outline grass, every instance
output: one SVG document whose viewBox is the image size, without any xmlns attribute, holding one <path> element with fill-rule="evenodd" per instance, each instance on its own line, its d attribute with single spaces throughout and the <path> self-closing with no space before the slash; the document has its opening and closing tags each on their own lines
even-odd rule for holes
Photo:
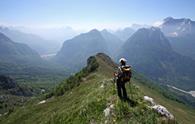
<svg viewBox="0 0 195 124">
<path fill-rule="evenodd" d="M 51 70 L 47 71 L 44 71 L 46 72 L 42 74 L 36 73 L 34 72 L 33 74 L 29 73 L 30 74 L 23 72 L 22 74 L 21 71 L 15 71 L 11 74 L 12 73 L 8 74 L 19 86 L 16 87 L 8 90 L 0 89 L 0 114 L 3 114 L 14 110 L 14 108 L 18 106 L 22 106 L 27 100 L 31 99 L 31 97 L 36 97 L 43 93 L 44 92 L 48 92 L 52 91 L 55 86 L 59 84 L 60 81 L 65 80 L 63 79 L 67 76 L 67 72 L 63 72 L 59 70 L 60 71 L 53 70 L 54 72 Z M 28 71 L 30 72 L 31 70 L 29 69 Z"/>
<path fill-rule="evenodd" d="M 92 121 L 98 123 L 103 123 L 108 119 L 104 115 L 104 109 L 110 104 L 115 104 L 115 115 L 109 119 L 109 123 L 110 122 L 122 123 L 126 121 L 130 123 L 153 123 L 157 122 L 158 115 L 146 107 L 144 102 L 142 103 L 141 95 L 139 94 L 130 95 L 131 99 L 141 102 L 134 108 L 130 107 L 129 104 L 120 101 L 117 96 L 114 84 L 109 80 L 102 75 L 98 75 L 94 73 L 89 76 L 90 80 L 84 82 L 80 85 L 68 91 L 62 96 L 54 97 L 50 99 L 44 104 L 38 105 L 38 100 L 36 99 L 30 102 L 25 106 L 16 110 L 16 111 L 9 115 L 5 116 L 1 122 L 5 124 L 8 123 L 21 124 L 25 123 L 32 124 L 41 124 L 50 123 L 54 124 L 55 123 L 59 124 L 72 123 L 89 123 Z M 133 85 L 128 92 L 137 92 L 138 89 Z M 102 83 L 105 83 L 103 88 L 101 88 Z"/>
<path fill-rule="evenodd" d="M 194 124 L 195 120 L 195 110 L 192 108 L 188 107 L 182 103 L 180 103 L 174 100 L 172 100 L 168 98 L 167 98 L 162 94 L 156 90 L 142 83 L 141 82 L 143 81 L 139 81 L 133 80 L 132 82 L 136 84 L 144 94 L 145 95 L 149 96 L 153 98 L 154 98 L 157 103 L 162 105 L 166 107 L 172 114 L 173 112 L 173 114 L 178 122 L 182 124 Z"/>
<path fill-rule="evenodd" d="M 171 122 L 161 117 L 154 111 L 147 107 L 147 103 L 143 102 L 143 95 L 146 94 L 154 98 L 158 102 L 167 107 L 176 117 L 179 123 L 185 122 L 185 124 L 189 124 L 193 121 L 193 117 L 187 118 L 189 112 L 194 112 L 192 111 L 186 112 L 185 116 L 183 112 L 179 112 L 179 109 L 185 109 L 182 111 L 188 111 L 189 109 L 183 105 L 175 102 L 166 98 L 154 90 L 154 91 L 141 83 L 141 80 L 133 79 L 131 86 L 128 84 L 126 85 L 129 98 L 136 103 L 135 106 L 131 106 L 128 102 L 124 102 L 118 99 L 115 86 L 112 79 L 112 72 L 114 72 L 114 65 L 108 66 L 111 65 L 104 60 L 107 58 L 102 58 L 102 56 L 96 57 L 96 58 L 99 65 L 96 71 L 91 71 L 88 75 L 82 76 L 80 80 L 77 80 L 79 84 L 67 89 L 61 94 L 56 96 L 54 95 L 48 99 L 45 104 L 38 104 L 42 99 L 35 98 L 26 103 L 23 107 L 19 107 L 9 114 L 4 116 L 0 117 L 0 123 L 5 124 L 70 124 L 75 124 L 82 123 L 80 124 L 92 123 L 125 124 L 123 123 L 132 124 L 155 124 L 159 123 L 170 124 L 176 123 L 175 121 Z M 104 110 L 112 104 L 114 104 L 114 108 L 109 116 L 105 116 Z M 173 110 L 177 106 L 178 111 Z M 174 112 L 178 112 L 179 116 Z M 73 77 L 77 79 L 79 77 Z M 188 119 L 191 121 L 186 121 Z M 181 120 L 184 118 L 184 121 Z M 178 119 L 179 117 L 182 119 Z M 66 85 L 66 79 L 65 82 Z"/>
<path fill-rule="evenodd" d="M 75 81 L 80 81 L 80 84 L 74 86 L 69 89 L 66 89 L 61 96 L 54 96 L 48 99 L 45 104 L 37 104 L 41 100 L 33 99 L 27 103 L 24 107 L 21 107 L 17 109 L 12 113 L 8 115 L 2 117 L 0 122 L 6 124 L 26 124 L 24 123 L 33 124 L 37 124 L 56 123 L 60 124 L 69 123 L 92 123 L 90 122 L 99 123 L 104 123 L 106 120 L 110 123 L 123 123 L 124 121 L 136 123 L 154 123 L 157 121 L 158 115 L 146 107 L 145 103 L 143 103 L 142 97 L 137 90 L 138 90 L 134 85 L 130 88 L 128 88 L 129 95 L 132 100 L 139 102 L 136 107 L 132 108 L 126 102 L 122 102 L 118 99 L 115 86 L 111 80 L 112 74 L 104 71 L 104 69 L 113 70 L 113 68 L 107 67 L 104 68 L 103 65 L 106 65 L 102 59 L 97 59 L 98 63 L 103 66 L 100 66 L 97 71 L 93 71 L 86 76 L 86 75 L 80 79 L 78 75 L 75 77 L 70 78 L 69 81 L 70 82 L 74 79 L 73 83 L 77 83 Z M 109 118 L 104 116 L 104 111 L 110 104 L 114 104 L 115 107 L 113 115 Z M 105 86 L 102 89 L 101 85 Z M 92 68 L 88 70 L 93 70 L 93 66 Z M 143 113 L 147 113 L 146 115 Z M 74 80 L 79 79 L 81 80 Z"/>
</svg>

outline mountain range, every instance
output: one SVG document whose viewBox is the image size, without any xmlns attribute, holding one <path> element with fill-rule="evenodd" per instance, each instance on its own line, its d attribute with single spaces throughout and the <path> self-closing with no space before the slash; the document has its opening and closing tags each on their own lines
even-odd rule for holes
<svg viewBox="0 0 195 124">
<path fill-rule="evenodd" d="M 17 106 L 21 106 L 31 97 L 40 94 L 43 89 L 45 90 L 43 91 L 48 91 L 50 87 L 54 86 L 56 82 L 58 82 L 62 79 L 67 75 L 65 68 L 57 64 L 47 61 L 43 60 L 37 52 L 29 47 L 28 45 L 22 43 L 18 43 L 13 41 L 9 37 L 2 33 L 0 33 L 0 114 L 8 112 L 13 110 L 13 108 Z"/>
<path fill-rule="evenodd" d="M 4 62 L 17 63 L 30 63 L 39 59 L 40 61 L 41 59 L 39 55 L 36 51 L 32 50 L 31 48 L 24 44 L 20 43 L 13 42 L 12 40 L 2 33 L 0 33 L 0 62 Z"/>
<path fill-rule="evenodd" d="M 25 106 L 29 109 L 26 111 L 20 108 L 16 111 L 11 110 L 12 115 L 8 117 L 12 123 L 18 123 L 23 121 L 23 115 L 33 115 L 33 117 L 28 117 L 25 122 L 30 123 L 34 122 L 39 123 L 45 122 L 52 123 L 62 123 L 81 122 L 86 123 L 107 121 L 102 114 L 103 108 L 109 103 L 116 105 L 116 112 L 123 114 L 112 118 L 119 123 L 123 123 L 125 119 L 132 123 L 154 123 L 154 120 L 159 120 L 163 119 L 147 108 L 141 108 L 148 105 L 143 102 L 142 95 L 147 94 L 156 98 L 158 102 L 165 104 L 177 118 L 182 118 L 185 116 L 184 120 L 177 119 L 183 124 L 190 120 L 193 124 L 194 116 L 188 113 L 193 113 L 188 106 L 194 107 L 195 105 L 194 98 L 185 92 L 195 90 L 195 65 L 194 54 L 195 56 L 194 46 L 195 22 L 189 19 L 175 19 L 168 16 L 159 27 L 141 28 L 134 30 L 127 28 L 111 33 L 105 29 L 101 31 L 94 29 L 88 32 L 83 33 L 68 40 L 64 41 L 63 45 L 57 54 L 52 59 L 47 61 L 42 59 L 39 54 L 45 53 L 43 47 L 48 52 L 48 46 L 54 46 L 41 40 L 42 44 L 36 43 L 41 39 L 35 35 L 27 34 L 5 28 L 0 28 L 0 57 L 0 72 L 1 84 L 0 88 L 3 95 L 17 95 L 23 93 L 23 89 L 15 82 L 30 84 L 36 86 L 35 82 L 41 83 L 46 82 L 52 82 L 52 84 L 43 85 L 38 88 L 42 89 L 50 85 L 54 86 L 54 82 L 58 81 L 59 84 L 48 94 L 43 97 L 47 100 L 37 103 L 39 98 L 33 100 Z M 130 85 L 128 92 L 133 92 L 133 96 L 129 93 L 130 96 L 139 107 L 130 109 L 124 104 L 117 101 L 116 92 L 112 86 L 112 73 L 116 71 L 117 66 L 112 60 L 118 61 L 120 57 L 125 57 L 133 69 L 133 78 L 132 82 L 137 84 L 141 90 L 134 85 Z M 46 118 L 36 119 L 46 111 L 47 111 Z M 69 78 L 65 79 L 66 75 L 66 69 L 70 69 L 69 75 L 72 74 Z M 142 116 L 136 117 L 136 112 L 140 115 L 147 113 L 147 116 Z M 6 108 L 6 104 L 0 104 L 0 108 Z M 132 114 L 133 116 L 127 118 L 126 114 Z M 6 118 L 2 122 L 9 123 Z M 5 98 L 8 101 L 14 97 Z M 145 93 L 139 94 L 142 89 Z M 131 113 L 122 113 L 126 110 Z M 186 111 L 181 112 L 180 107 Z M 93 118 L 103 118 L 103 120 L 95 119 Z M 81 115 L 74 119 L 75 115 Z M 63 100 L 68 102 L 63 104 Z M 54 113 L 54 117 L 49 115 Z M 104 91 L 101 87 L 106 88 Z M 63 78 L 65 80 L 60 83 Z M 183 90 L 175 90 L 179 88 Z M 144 78 L 145 75 L 148 79 Z M 40 47 L 39 49 L 36 45 Z M 96 54 L 96 56 L 91 56 Z M 180 91 L 185 90 L 184 92 Z"/>
<path fill-rule="evenodd" d="M 20 31 L 14 28 L 5 27 L 1 26 L 0 28 L 0 32 L 4 34 L 12 40 L 16 42 L 25 44 L 29 46 L 33 49 L 37 51 L 39 54 L 43 54 L 56 53 L 56 52 L 60 47 L 61 44 L 60 43 L 56 43 L 55 41 L 46 40 L 39 36 L 34 34 L 26 33 Z"/>
<path fill-rule="evenodd" d="M 102 52 L 107 53 L 107 54 L 112 56 L 112 57 L 116 56 L 117 52 L 119 49 L 119 47 L 122 43 L 122 41 L 114 35 L 105 30 L 101 31 L 99 31 L 95 29 L 94 29 L 90 31 L 89 32 L 81 34 L 69 40 L 65 41 L 60 51 L 59 51 L 54 59 L 55 61 L 64 65 L 68 68 L 73 69 L 77 69 L 82 68 L 85 64 L 86 59 L 90 56 L 95 54 L 99 52 Z"/>
<path fill-rule="evenodd" d="M 173 85 L 177 87 L 182 88 L 188 90 L 194 90 L 195 88 L 195 87 L 194 83 L 195 79 L 193 75 L 195 74 L 195 61 L 188 57 L 186 57 L 177 53 L 173 50 L 169 41 L 164 35 L 159 28 L 157 28 L 151 27 L 153 28 L 145 29 L 147 28 L 140 29 L 129 38 L 122 47 L 121 49 L 121 53 L 119 54 L 119 58 L 121 57 L 125 57 L 132 66 L 138 71 L 149 77 L 154 80 L 160 81 L 161 83 Z"/>
<path fill-rule="evenodd" d="M 130 36 L 136 31 L 130 27 L 125 27 L 127 28 L 116 30 L 118 31 L 113 32 L 114 36 L 115 35 L 123 41 L 126 41 L 129 37 L 130 39 Z"/>
<path fill-rule="evenodd" d="M 168 17 L 164 19 L 162 24 L 160 26 L 161 30 L 163 31 L 166 36 L 174 37 L 179 36 L 191 35 L 195 33 L 195 21 L 190 20 L 192 19 L 185 18 L 177 19 L 170 17 Z"/>
<path fill-rule="evenodd" d="M 188 56 L 194 59 L 195 59 L 195 48 L 194 50 L 195 42 L 195 21 L 193 21 L 190 19 L 185 18 L 177 19 L 171 17 L 167 17 L 169 18 L 164 19 L 162 24 L 159 26 L 164 34 L 166 35 L 170 42 L 174 50 L 180 54 L 185 55 L 183 56 Z"/>
<path fill-rule="evenodd" d="M 46 79 L 50 78 L 54 79 L 57 77 L 68 74 L 65 71 L 64 67 L 63 67 L 59 65 L 42 59 L 38 53 L 34 50 L 29 47 L 29 46 L 25 44 L 19 43 L 13 41 L 8 37 L 2 33 L 0 33 L 0 74 L 2 75 L 11 76 L 15 79 L 19 79 L 21 83 L 22 82 L 31 82 L 35 77 L 40 79 L 36 81 L 40 81 L 43 77 L 43 79 L 47 78 Z M 54 77 L 49 77 L 52 75 Z"/>
<path fill-rule="evenodd" d="M 185 90 L 194 90 L 195 88 L 194 83 L 195 79 L 193 75 L 195 72 L 194 70 L 195 66 L 195 61 L 191 58 L 180 53 L 175 50 L 168 36 L 164 35 L 161 28 L 150 27 L 152 28 L 144 28 L 138 29 L 134 34 L 130 35 L 127 41 L 121 41 L 118 37 L 113 34 L 108 32 L 107 30 L 99 31 L 95 29 L 77 36 L 70 40 L 64 42 L 63 46 L 54 59 L 57 62 L 68 67 L 72 70 L 76 71 L 84 66 L 84 62 L 89 56 L 99 52 L 103 52 L 111 56 L 114 60 L 118 60 L 121 57 L 125 57 L 130 63 L 138 72 L 142 73 L 147 76 L 151 79 L 159 82 L 165 85 L 169 84 Z"/>
</svg>

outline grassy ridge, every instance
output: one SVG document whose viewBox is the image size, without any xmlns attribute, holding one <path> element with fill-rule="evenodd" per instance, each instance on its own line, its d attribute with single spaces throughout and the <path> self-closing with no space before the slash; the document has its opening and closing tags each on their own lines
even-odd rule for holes
<svg viewBox="0 0 195 124">
<path fill-rule="evenodd" d="M 31 100 L 23 107 L 18 108 L 10 114 L 1 117 L 0 123 L 5 124 L 49 124 L 47 123 L 55 124 L 78 123 L 116 123 L 121 124 L 125 123 L 142 124 L 170 123 L 175 123 L 175 121 L 171 122 L 161 117 L 156 113 L 147 107 L 147 103 L 143 102 L 143 95 L 146 94 L 150 96 L 154 97 L 155 101 L 161 103 L 167 107 L 178 119 L 180 116 L 179 122 L 187 124 L 193 122 L 193 117 L 188 118 L 188 114 L 194 111 L 190 111 L 187 107 L 185 108 L 183 104 L 180 104 L 166 98 L 154 90 L 154 91 L 141 82 L 142 80 L 134 78 L 131 85 L 128 84 L 126 85 L 129 98 L 137 104 L 132 105 L 127 102 L 120 101 L 117 96 L 115 85 L 112 80 L 113 74 L 112 74 L 115 70 L 116 65 L 112 63 L 110 59 L 104 55 L 98 54 L 93 62 L 94 63 L 98 62 L 98 68 L 97 68 L 89 73 L 90 67 L 88 71 L 82 71 L 74 76 L 63 82 L 60 87 L 63 92 L 57 95 L 53 94 L 44 104 L 37 104 L 41 101 L 36 98 Z M 104 110 L 113 104 L 114 108 L 109 116 L 105 116 Z M 178 111 L 174 111 L 173 108 L 180 108 L 181 106 L 185 113 L 181 113 Z M 182 118 L 186 118 L 183 122 Z M 70 86 L 67 90 L 67 88 L 70 84 Z M 79 84 L 77 85 L 71 85 L 74 84 Z M 91 66 L 92 68 L 95 66 Z M 165 102 L 166 104 L 162 103 Z"/>
<path fill-rule="evenodd" d="M 4 119 L 0 122 L 5 124 L 8 123 L 21 124 L 26 123 L 30 124 L 47 123 L 56 123 L 60 124 L 71 123 L 89 123 L 92 121 L 98 123 L 104 123 L 107 119 L 104 115 L 104 111 L 109 104 L 114 104 L 115 108 L 115 113 L 108 119 L 111 124 L 112 122 L 121 123 L 127 122 L 138 123 L 156 123 L 158 120 L 158 115 L 146 107 L 141 98 L 141 96 L 137 90 L 138 90 L 134 85 L 128 90 L 129 94 L 134 92 L 134 95 L 130 95 L 131 99 L 140 102 L 137 106 L 132 108 L 126 103 L 121 102 L 117 97 L 116 92 L 114 85 L 111 80 L 107 80 L 109 79 L 103 75 L 98 74 L 94 73 L 85 78 L 88 80 L 84 82 L 80 85 L 66 92 L 64 95 L 49 99 L 45 104 L 38 105 L 38 100 L 35 100 L 27 104 L 25 107 L 17 109 L 15 112 L 3 118 Z M 104 88 L 101 88 L 101 86 L 104 82 Z"/>
<path fill-rule="evenodd" d="M 103 123 L 108 120 L 110 124 L 115 122 L 118 123 L 130 122 L 135 123 L 156 123 L 158 120 L 158 115 L 146 107 L 146 105 L 142 99 L 142 95 L 137 92 L 138 89 L 133 85 L 128 91 L 132 100 L 137 101 L 137 106 L 130 108 L 128 103 L 124 103 L 119 100 L 116 94 L 116 88 L 111 79 L 112 75 L 111 70 L 113 73 L 114 69 L 113 68 L 105 65 L 103 58 L 97 58 L 98 66 L 98 70 L 94 71 L 93 66 L 97 68 L 96 59 L 92 58 L 92 64 L 82 71 L 74 76 L 70 78 L 63 83 L 64 93 L 57 96 L 52 97 L 48 99 L 46 103 L 42 104 L 36 104 L 40 101 L 37 99 L 35 99 L 26 104 L 24 107 L 16 109 L 14 112 L 9 115 L 3 116 L 1 123 L 8 123 L 21 124 L 26 123 L 30 124 L 47 123 L 56 123 L 60 124 L 69 123 L 87 123 L 94 122 L 99 123 Z M 104 117 L 104 111 L 110 104 L 114 104 L 114 110 L 113 114 L 108 117 Z M 75 84 L 78 80 L 80 85 L 72 85 L 71 82 Z M 71 86 L 68 90 L 66 87 L 67 83 Z M 103 69 L 110 70 L 109 74 Z"/>
</svg>

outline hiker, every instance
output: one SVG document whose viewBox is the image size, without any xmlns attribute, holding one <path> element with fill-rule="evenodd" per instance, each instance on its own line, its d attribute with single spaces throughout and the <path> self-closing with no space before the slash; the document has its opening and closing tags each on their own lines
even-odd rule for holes
<svg viewBox="0 0 195 124">
<path fill-rule="evenodd" d="M 117 88 L 118 95 L 121 100 L 128 100 L 127 92 L 126 91 L 125 84 L 130 81 L 131 75 L 131 67 L 127 65 L 126 66 L 126 62 L 127 62 L 125 58 L 121 58 L 119 61 L 119 65 L 117 73 L 115 73 Z"/>
</svg>

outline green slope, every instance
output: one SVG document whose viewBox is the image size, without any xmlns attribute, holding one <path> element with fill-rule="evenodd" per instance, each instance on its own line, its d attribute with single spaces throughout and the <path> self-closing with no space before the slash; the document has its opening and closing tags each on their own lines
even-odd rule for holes
<svg viewBox="0 0 195 124">
<path fill-rule="evenodd" d="M 166 108 L 175 116 L 175 120 L 176 119 L 178 123 L 183 124 L 194 124 L 195 120 L 195 112 L 194 108 L 191 108 L 181 103 L 174 100 L 172 100 L 163 95 L 161 91 L 157 91 L 156 89 L 151 87 L 147 85 L 141 81 L 139 81 L 133 80 L 133 84 L 134 82 L 144 94 L 145 95 L 150 96 L 155 99 L 155 101 L 159 104 L 164 105 L 162 106 L 166 106 Z M 168 95 L 170 94 L 165 94 Z"/>
<path fill-rule="evenodd" d="M 96 57 L 92 57 L 90 61 L 88 59 L 88 66 L 80 72 L 66 80 L 54 90 L 54 92 L 50 94 L 50 98 L 48 98 L 44 104 L 37 104 L 41 101 L 36 98 L 28 102 L 25 106 L 15 109 L 12 113 L 2 116 L 0 123 L 5 124 L 44 124 L 49 123 L 53 124 L 86 123 L 93 123 L 91 124 L 100 123 L 119 123 L 145 124 L 168 123 L 175 123 L 174 121 L 168 120 L 160 116 L 146 106 L 148 105 L 143 100 L 143 94 L 148 94 L 153 97 L 154 97 L 157 102 L 161 103 L 167 107 L 178 119 L 178 121 L 186 124 L 191 122 L 195 119 L 193 115 L 188 118 L 189 114 L 194 114 L 194 112 L 190 110 L 183 105 L 167 99 L 157 92 L 152 90 L 142 83 L 142 79 L 134 78 L 131 85 L 127 84 L 128 95 L 133 102 L 134 100 L 134 104 L 130 104 L 127 102 L 121 102 L 118 98 L 116 94 L 116 90 L 112 78 L 115 66 L 115 65 L 110 58 L 103 54 L 98 54 Z M 104 114 L 104 110 L 113 103 L 114 108 L 111 115 L 106 118 Z M 178 111 L 175 110 L 170 108 L 178 108 Z M 182 107 L 183 111 L 181 112 L 179 111 Z M 165 102 L 166 104 L 162 103 Z"/>
</svg>

